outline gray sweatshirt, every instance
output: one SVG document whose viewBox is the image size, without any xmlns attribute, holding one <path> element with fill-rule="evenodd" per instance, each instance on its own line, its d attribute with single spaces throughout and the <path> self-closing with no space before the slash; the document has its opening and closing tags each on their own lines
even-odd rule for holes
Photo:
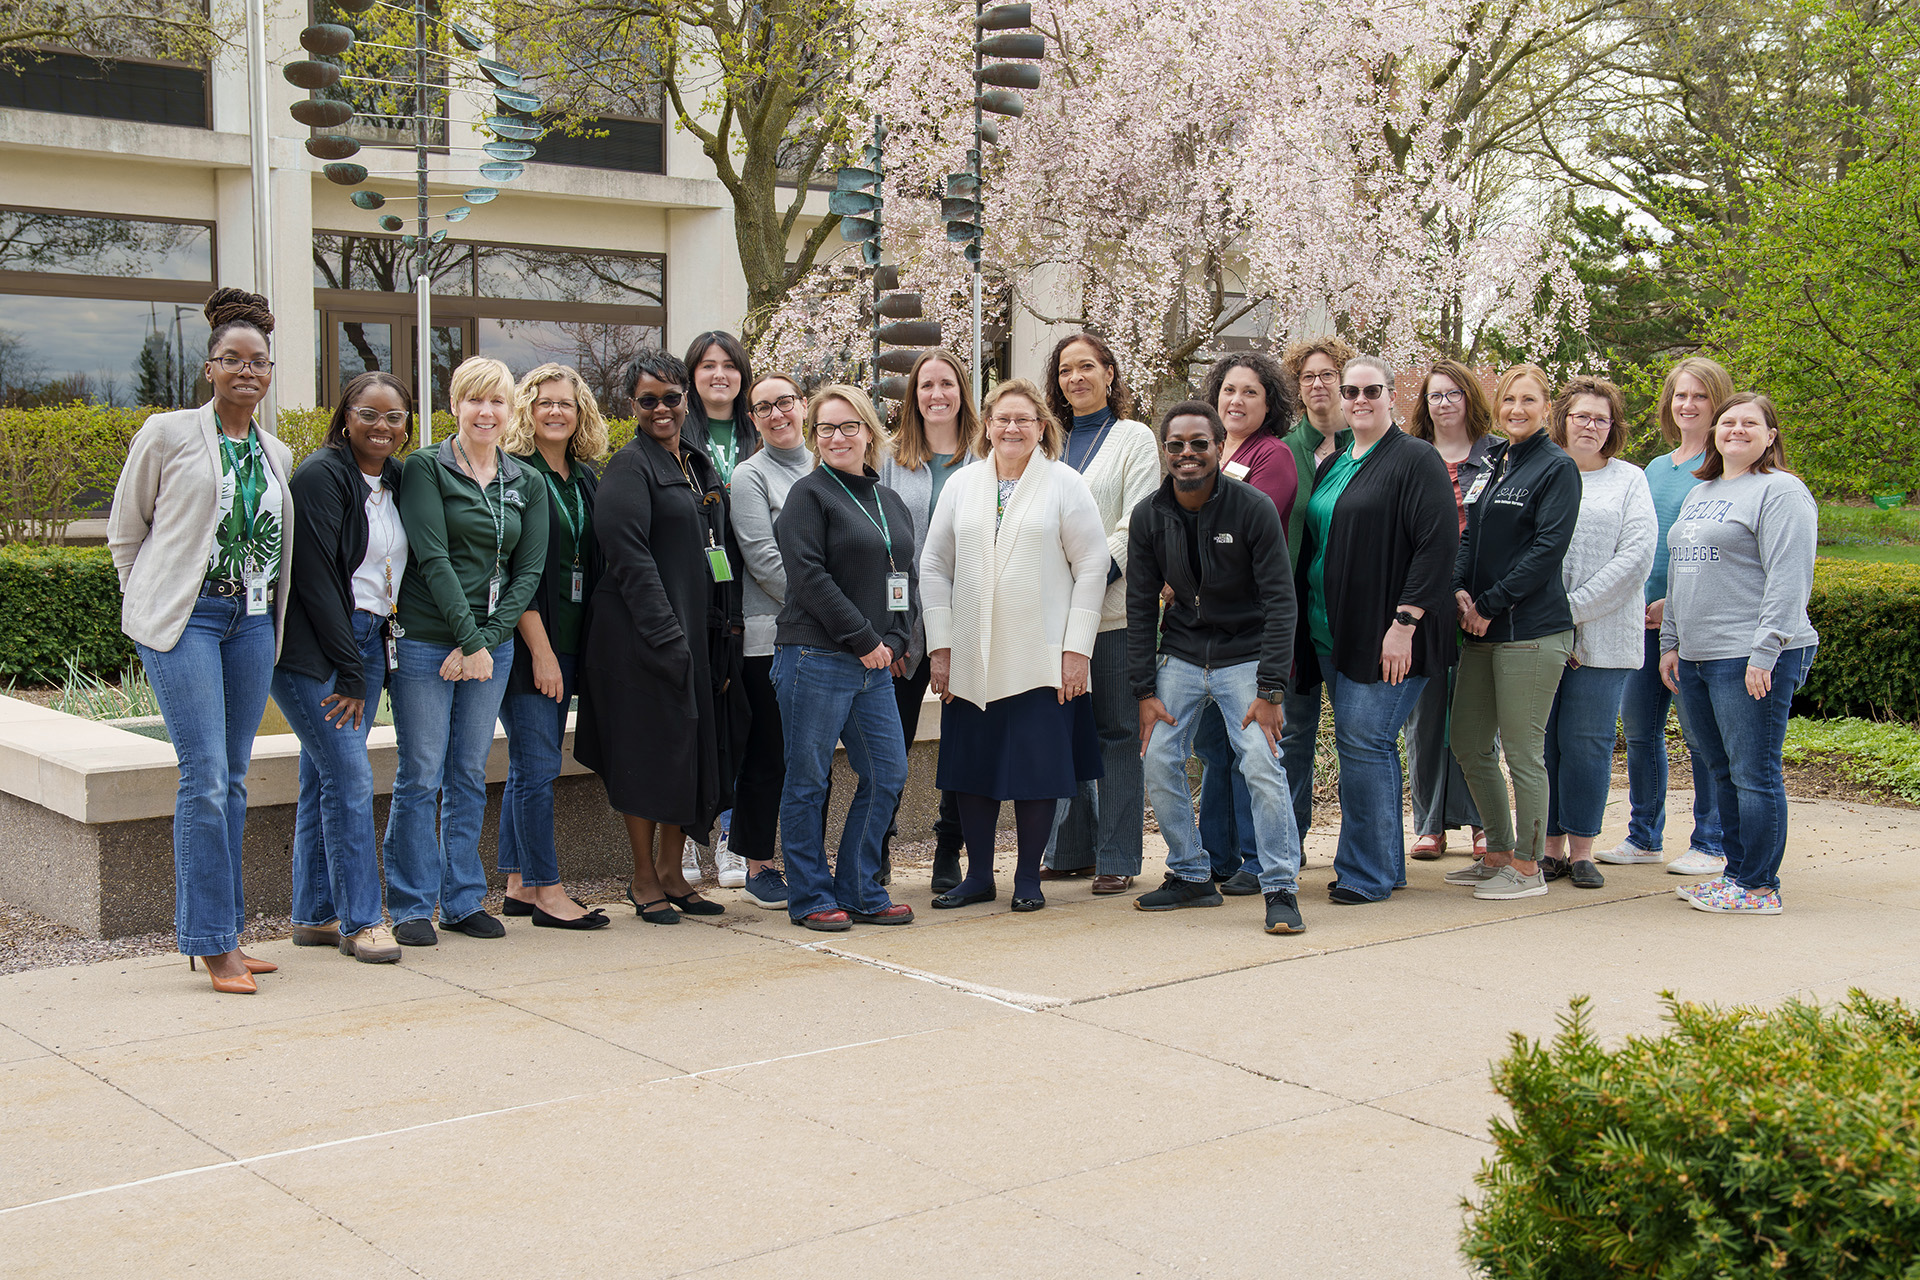
<svg viewBox="0 0 1920 1280">
<path fill-rule="evenodd" d="M 1804 483 L 1790 473 L 1778 471 L 1707 481 L 1691 490 L 1669 534 L 1670 559 L 1667 601 L 1661 633 L 1661 652 L 1677 651 L 1688 662 L 1743 658 L 1754 668 L 1771 672 L 1781 651 L 1817 644 L 1818 636 L 1805 611 L 1811 592 L 1817 537 L 1817 505 Z"/>
<path fill-rule="evenodd" d="M 768 445 L 737 464 L 731 484 L 732 522 L 747 570 L 744 586 L 745 656 L 753 657 L 772 656 L 776 618 L 786 598 L 786 576 L 779 548 L 774 536 L 774 526 L 793 484 L 814 468 L 815 456 L 804 446 L 784 450 Z"/>
</svg>

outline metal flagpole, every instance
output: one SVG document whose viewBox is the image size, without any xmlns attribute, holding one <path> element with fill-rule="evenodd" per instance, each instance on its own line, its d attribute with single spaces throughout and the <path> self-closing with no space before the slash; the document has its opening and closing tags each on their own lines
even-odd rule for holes
<svg viewBox="0 0 1920 1280">
<path fill-rule="evenodd" d="M 418 259 L 415 282 L 416 302 L 416 401 L 422 446 L 432 443 L 431 303 L 430 299 L 428 183 L 429 104 L 428 93 L 428 15 L 425 0 L 414 0 L 415 45 L 415 99 L 416 197 L 417 201 L 416 244 Z"/>
<path fill-rule="evenodd" d="M 270 162 L 267 117 L 268 87 L 264 0 L 246 0 L 246 34 L 248 54 L 251 189 L 253 224 L 254 292 L 271 297 L 273 291 L 270 192 Z M 274 393 L 270 382 L 258 411 L 264 430 L 274 431 Z"/>
</svg>

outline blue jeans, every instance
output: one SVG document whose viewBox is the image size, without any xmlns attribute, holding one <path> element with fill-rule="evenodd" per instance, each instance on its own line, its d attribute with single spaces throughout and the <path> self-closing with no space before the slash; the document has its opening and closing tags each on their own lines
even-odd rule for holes
<svg viewBox="0 0 1920 1280">
<path fill-rule="evenodd" d="M 163 652 L 136 645 L 177 754 L 180 777 L 174 816 L 175 922 L 178 951 L 193 956 L 215 955 L 234 950 L 245 921 L 241 860 L 246 807 L 245 777 L 271 682 L 275 642 L 272 615 L 248 616 L 242 598 L 202 596 L 196 599 L 184 632 L 171 650 Z"/>
<path fill-rule="evenodd" d="M 1328 679 L 1338 753 L 1341 821 L 1334 866 L 1337 883 L 1369 899 L 1380 901 L 1405 884 L 1405 826 L 1402 806 L 1403 774 L 1398 745 L 1398 735 L 1425 687 L 1428 677 L 1409 677 L 1396 686 L 1385 682 L 1358 683 L 1337 672 L 1331 655 L 1322 655 L 1319 662 Z"/>
<path fill-rule="evenodd" d="M 1155 692 L 1177 723 L 1157 727 L 1149 741 L 1144 763 L 1147 791 L 1168 850 L 1168 871 L 1184 880 L 1204 882 L 1212 878 L 1211 858 L 1199 838 L 1185 766 L 1204 710 L 1217 707 L 1234 755 L 1237 771 L 1249 790 L 1261 890 L 1295 893 L 1302 856 L 1285 770 L 1257 723 L 1241 727 L 1258 690 L 1258 661 L 1210 670 L 1165 654 L 1159 656 Z"/>
<path fill-rule="evenodd" d="M 1782 768 L 1782 752 L 1792 698 L 1808 675 L 1817 645 L 1782 651 L 1773 670 L 1771 690 L 1764 699 L 1754 699 L 1745 688 L 1746 658 L 1678 663 L 1679 699 L 1698 739 L 1697 755 L 1705 758 L 1713 783 L 1729 877 L 1740 887 L 1758 892 L 1779 889 L 1778 871 L 1784 852 L 1788 822 L 1788 806 Z"/>
<path fill-rule="evenodd" d="M 1144 787 L 1138 743 L 1138 702 L 1131 696 L 1127 668 L 1125 629 L 1098 632 L 1089 664 L 1091 705 L 1098 735 L 1103 777 L 1080 784 L 1079 795 L 1062 799 L 1043 858 L 1046 866 L 1065 871 L 1093 866 L 1097 875 L 1139 875 L 1143 857 Z"/>
<path fill-rule="evenodd" d="M 384 846 L 389 909 L 395 923 L 430 918 L 437 900 L 443 922 L 456 921 L 480 910 L 487 886 L 478 846 L 486 802 L 486 765 L 513 655 L 511 638 L 492 650 L 493 674 L 488 680 L 443 681 L 438 670 L 453 647 L 402 638 L 397 641 L 399 665 L 389 684 L 398 746 L 398 764 Z M 435 818 L 436 799 L 440 809 L 437 833 Z"/>
<path fill-rule="evenodd" d="M 1203 710 L 1193 752 L 1203 762 L 1199 823 L 1202 845 L 1209 851 L 1215 877 L 1225 879 L 1243 869 L 1257 869 L 1257 843 L 1255 839 L 1251 796 L 1244 778 L 1233 769 L 1234 758 L 1223 717 L 1215 705 Z M 1310 827 L 1314 764 L 1322 697 L 1318 686 L 1306 695 L 1288 691 L 1282 702 L 1284 726 L 1280 741 L 1281 763 L 1289 784 L 1291 807 L 1298 835 L 1302 840 Z"/>
<path fill-rule="evenodd" d="M 376 847 L 372 772 L 366 744 L 377 710 L 386 672 L 386 653 L 379 617 L 359 610 L 350 619 L 365 675 L 365 713 L 360 729 L 353 729 L 338 715 L 329 723 L 321 701 L 334 691 L 335 677 L 322 681 L 282 668 L 274 671 L 272 687 L 275 700 L 302 745 L 299 767 L 299 795 L 292 845 L 292 921 L 301 926 L 320 926 L 336 920 L 343 936 L 382 922 L 381 882 Z"/>
<path fill-rule="evenodd" d="M 879 880 L 881 844 L 907 779 L 908 765 L 891 676 L 886 668 L 867 669 L 852 654 L 798 645 L 776 645 L 772 669 L 784 733 L 786 775 L 780 806 L 781 844 L 792 920 L 834 909 L 873 915 L 892 904 Z M 835 866 L 829 869 L 824 844 L 824 815 L 836 741 L 844 744 L 858 784 L 844 824 Z"/>
<path fill-rule="evenodd" d="M 1570 667 L 1561 677 L 1548 719 L 1544 756 L 1549 786 L 1546 835 L 1591 837 L 1599 835 L 1611 780 L 1611 768 L 1622 694 L 1632 668 Z"/>
<path fill-rule="evenodd" d="M 558 702 L 539 692 L 508 694 L 503 698 L 500 717 L 508 745 L 508 766 L 500 815 L 497 869 L 502 873 L 520 873 L 522 886 L 530 888 L 560 884 L 554 829 L 554 785 L 560 776 L 566 717 L 575 692 L 576 656 L 556 653 L 564 694 Z"/>
<path fill-rule="evenodd" d="M 1646 630 L 1644 666 L 1630 674 L 1623 695 L 1621 717 L 1626 740 L 1630 806 L 1629 842 L 1639 849 L 1657 852 L 1663 849 L 1669 770 L 1666 736 L 1667 713 L 1675 698 L 1659 677 L 1659 629 Z M 1680 725 L 1690 753 L 1694 784 L 1694 824 L 1690 842 L 1691 848 L 1722 857 L 1721 825 L 1711 776 L 1698 750 L 1684 703 L 1680 708 Z"/>
</svg>

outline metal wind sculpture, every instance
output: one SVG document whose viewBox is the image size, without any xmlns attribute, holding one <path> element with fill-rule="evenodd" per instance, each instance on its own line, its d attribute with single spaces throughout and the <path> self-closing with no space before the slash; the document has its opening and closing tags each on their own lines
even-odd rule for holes
<svg viewBox="0 0 1920 1280">
<path fill-rule="evenodd" d="M 289 108 L 294 120 L 316 131 L 304 146 L 311 155 L 323 160 L 322 175 L 335 184 L 359 188 L 349 198 L 360 209 L 372 211 L 386 207 L 389 197 L 367 184 L 369 179 L 413 177 L 414 233 L 401 236 L 402 248 L 413 252 L 416 307 L 416 395 L 423 446 L 432 440 L 430 248 L 448 237 L 447 228 L 431 229 L 430 200 L 451 198 L 460 202 L 439 217 L 456 224 L 499 194 L 497 185 L 475 186 L 455 196 L 429 196 L 430 124 L 452 125 L 450 96 L 445 116 L 434 114 L 432 99 L 437 92 L 453 93 L 452 73 L 468 61 L 450 50 L 456 45 L 470 56 L 469 78 L 484 80 L 490 88 L 458 90 L 491 100 L 494 111 L 483 123 L 490 138 L 478 148 L 445 146 L 448 153 L 477 152 L 484 156 L 470 172 L 489 184 L 504 184 L 521 176 L 543 131 L 533 114 L 542 105 L 539 97 L 525 90 L 522 75 L 512 67 L 481 55 L 488 42 L 462 24 L 432 15 L 425 0 L 406 6 L 382 0 L 335 0 L 340 9 L 356 15 L 380 8 L 412 17 L 412 44 L 386 44 L 359 40 L 352 28 L 336 23 L 318 23 L 302 30 L 299 41 L 312 57 L 286 65 L 284 78 L 311 95 Z M 412 100 L 414 169 L 372 171 L 352 158 L 362 150 L 361 140 L 336 131 L 355 119 L 399 114 L 355 112 L 350 102 L 316 96 L 343 83 L 387 86 Z M 342 64 L 320 59 L 341 57 L 358 45 L 406 54 L 411 75 L 401 79 L 346 75 Z M 377 224 L 389 233 L 405 230 L 405 218 L 386 212 Z M 436 27 L 452 40 L 444 50 L 432 34 Z M 444 64 L 444 78 L 429 74 L 434 63 Z"/>
</svg>

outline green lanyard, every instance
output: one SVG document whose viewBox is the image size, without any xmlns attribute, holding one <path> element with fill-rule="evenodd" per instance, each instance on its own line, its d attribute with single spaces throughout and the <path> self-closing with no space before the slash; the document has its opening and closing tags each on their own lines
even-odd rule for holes
<svg viewBox="0 0 1920 1280">
<path fill-rule="evenodd" d="M 553 473 L 546 472 L 547 484 L 561 511 L 564 522 L 573 540 L 574 548 L 574 560 L 577 565 L 579 557 L 579 545 L 584 526 L 584 512 L 575 510 L 569 501 L 569 494 L 577 498 L 577 488 L 571 480 L 563 488 Z"/>
<path fill-rule="evenodd" d="M 712 446 L 715 463 L 723 484 L 730 487 L 731 478 L 738 458 L 739 443 L 737 426 L 730 422 L 728 426 L 729 438 L 724 454 L 719 442 L 714 436 L 713 426 L 710 422 L 708 429 L 709 442 Z"/>
<path fill-rule="evenodd" d="M 243 455 L 225 431 L 219 432 L 222 451 L 235 482 L 235 498 L 241 509 L 243 542 L 249 544 L 253 541 L 260 501 L 265 489 L 265 478 L 259 460 L 257 441 L 250 426 L 246 441 L 246 451 Z"/>
<path fill-rule="evenodd" d="M 495 556 L 491 580 L 499 580 L 506 519 L 506 509 L 504 485 L 504 459 L 496 450 L 496 484 L 498 491 L 498 505 L 488 498 L 485 485 L 476 483 L 485 508 L 494 525 L 496 536 Z M 454 438 L 454 447 L 471 481 L 474 474 L 474 466 L 457 434 Z"/>
<path fill-rule="evenodd" d="M 879 519 L 875 520 L 874 515 L 870 513 L 831 467 L 825 468 L 858 509 L 881 534 L 889 562 L 890 571 L 898 572 L 894 562 L 890 533 L 883 504 L 876 493 L 876 506 L 879 511 Z"/>
</svg>

